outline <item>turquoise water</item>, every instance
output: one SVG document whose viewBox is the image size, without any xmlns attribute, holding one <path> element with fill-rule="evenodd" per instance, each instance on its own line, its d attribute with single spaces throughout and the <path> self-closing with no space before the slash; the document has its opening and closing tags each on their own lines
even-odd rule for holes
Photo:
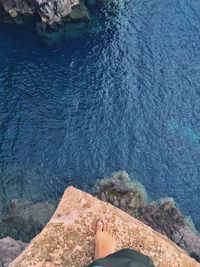
<svg viewBox="0 0 200 267">
<path fill-rule="evenodd" d="M 27 199 L 32 202 L 42 201 L 46 199 L 57 198 L 61 195 L 65 187 L 71 184 L 90 191 L 96 179 L 110 176 L 113 171 L 124 170 L 144 185 L 150 197 L 156 199 L 163 197 L 173 197 L 178 205 L 185 214 L 191 216 L 196 226 L 200 231 L 200 80 L 200 2 L 195 0 L 188 1 L 184 0 L 147 0 L 120 2 L 118 13 L 112 17 L 102 10 L 100 20 L 92 29 L 69 36 L 65 33 L 54 46 L 49 46 L 32 30 L 19 27 L 0 25 L 0 169 L 1 173 L 0 180 L 1 191 L 9 199 Z"/>
</svg>

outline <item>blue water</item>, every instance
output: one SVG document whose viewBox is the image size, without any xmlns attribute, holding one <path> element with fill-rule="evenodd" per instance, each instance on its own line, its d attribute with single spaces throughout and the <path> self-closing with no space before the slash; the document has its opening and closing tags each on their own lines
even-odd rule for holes
<svg viewBox="0 0 200 267">
<path fill-rule="evenodd" d="M 47 46 L 35 32 L 21 27 L 0 25 L 0 165 L 1 171 L 0 186 L 6 190 L 7 198 L 26 198 L 36 201 L 59 196 L 69 183 L 89 191 L 96 179 L 110 176 L 113 171 L 125 170 L 145 186 L 150 198 L 155 199 L 168 196 L 173 198 L 185 214 L 191 216 L 196 226 L 200 231 L 200 4 L 199 0 L 134 0 L 120 2 L 118 13 L 107 20 L 101 30 L 87 33 L 71 38 L 63 38 L 59 44 L 51 47 Z"/>
</svg>

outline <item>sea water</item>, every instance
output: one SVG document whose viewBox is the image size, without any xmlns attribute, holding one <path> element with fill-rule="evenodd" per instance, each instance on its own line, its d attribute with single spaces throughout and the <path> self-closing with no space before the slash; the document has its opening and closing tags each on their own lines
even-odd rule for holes
<svg viewBox="0 0 200 267">
<path fill-rule="evenodd" d="M 96 179 L 110 176 L 114 171 L 125 170 L 129 175 L 143 184 L 151 200 L 171 196 L 185 215 L 191 216 L 196 227 L 200 230 L 200 2 L 196 0 L 133 0 L 129 1 L 119 0 L 119 6 L 114 15 L 104 13 L 92 28 L 81 33 L 81 28 L 70 35 L 67 30 L 57 43 L 50 46 L 32 29 L 12 25 L 0 25 L 0 187 L 5 199 L 22 199 L 37 202 L 52 198 L 59 198 L 66 186 L 71 185 L 90 191 Z"/>
</svg>

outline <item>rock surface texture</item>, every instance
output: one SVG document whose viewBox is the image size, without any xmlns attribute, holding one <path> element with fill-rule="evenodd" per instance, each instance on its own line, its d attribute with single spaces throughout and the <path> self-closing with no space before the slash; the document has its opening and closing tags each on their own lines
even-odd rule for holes
<svg viewBox="0 0 200 267">
<path fill-rule="evenodd" d="M 9 237 L 7 237 L 5 238 L 0 240 L 0 267 L 7 267 L 12 260 L 13 260 L 26 248 L 27 244 L 21 241 L 17 241 Z"/>
<path fill-rule="evenodd" d="M 33 266 L 42 267 L 48 266 L 48 263 L 53 263 L 58 267 L 67 267 L 65 266 L 76 267 L 87 266 L 92 260 L 94 253 L 94 239 L 96 222 L 100 219 L 109 220 L 112 225 L 117 242 L 117 249 L 129 247 L 133 248 L 152 258 L 156 267 L 196 267 L 200 266 L 195 260 L 191 258 L 180 248 L 166 237 L 156 232 L 141 222 L 108 203 L 99 200 L 91 195 L 71 187 L 69 187 L 65 192 L 59 205 L 51 220 L 39 235 L 35 237 L 25 251 L 15 260 L 8 266 L 13 267 L 26 267 Z"/>
<path fill-rule="evenodd" d="M 175 205 L 172 199 L 163 199 L 158 202 L 149 202 L 147 199 L 147 194 L 141 184 L 130 179 L 129 175 L 125 171 L 121 172 L 117 172 L 110 178 L 97 181 L 96 188 L 96 194 L 99 199 L 106 201 L 123 210 L 132 216 L 138 219 L 162 234 L 165 235 L 182 248 L 192 257 L 200 262 L 200 237 L 198 233 L 191 229 L 191 225 Z"/>
<path fill-rule="evenodd" d="M 65 17 L 70 14 L 72 10 L 72 6 L 78 4 L 80 0 L 0 0 L 0 14 L 8 14 L 13 18 L 15 18 L 22 15 L 32 15 L 36 14 L 40 16 L 43 22 L 47 22 L 49 24 L 56 23 L 54 22 L 59 22 Z"/>
</svg>

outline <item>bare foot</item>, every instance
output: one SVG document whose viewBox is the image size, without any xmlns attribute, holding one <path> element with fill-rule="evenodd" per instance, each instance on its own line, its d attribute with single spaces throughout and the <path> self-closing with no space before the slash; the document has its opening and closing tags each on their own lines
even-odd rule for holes
<svg viewBox="0 0 200 267">
<path fill-rule="evenodd" d="M 96 237 L 95 256 L 95 260 L 108 256 L 110 254 L 114 253 L 115 251 L 116 244 L 115 243 L 115 239 L 113 235 L 113 230 L 107 223 L 100 221 L 98 221 L 97 226 L 96 233 Z"/>
</svg>

